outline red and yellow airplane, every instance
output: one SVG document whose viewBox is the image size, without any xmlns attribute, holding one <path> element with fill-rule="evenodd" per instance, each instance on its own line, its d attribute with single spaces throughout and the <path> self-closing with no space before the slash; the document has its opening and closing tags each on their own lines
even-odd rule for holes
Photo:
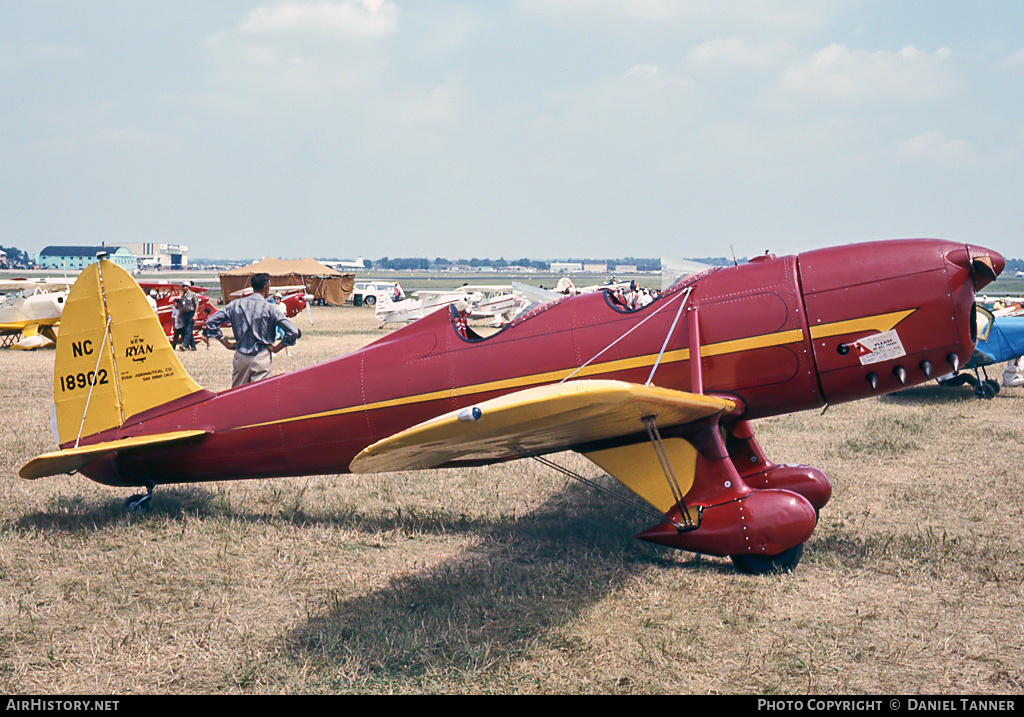
<svg viewBox="0 0 1024 717">
<path fill-rule="evenodd" d="M 735 267 L 715 268 L 681 281 L 639 310 L 619 306 L 609 292 L 564 297 L 526 311 L 491 337 L 476 336 L 449 306 L 344 357 L 220 393 L 204 390 L 185 373 L 136 282 L 109 260 L 84 270 L 67 298 L 55 361 L 54 394 L 60 450 L 34 458 L 19 471 L 28 479 L 76 471 L 106 485 L 147 487 L 170 483 L 478 465 L 570 450 L 583 453 L 657 511 L 657 524 L 637 537 L 700 553 L 731 557 L 740 570 L 754 572 L 794 568 L 832 490 L 826 475 L 810 466 L 777 465 L 764 456 L 750 424 L 759 418 L 874 396 L 927 381 L 968 361 L 976 340 L 974 293 L 995 279 L 1006 265 L 1000 254 L 975 246 L 923 238 L 843 246 L 781 257 L 766 255 Z"/>
</svg>

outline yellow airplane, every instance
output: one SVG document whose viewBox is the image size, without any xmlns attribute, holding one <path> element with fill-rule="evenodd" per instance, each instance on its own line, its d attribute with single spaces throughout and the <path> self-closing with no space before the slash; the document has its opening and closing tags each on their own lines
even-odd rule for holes
<svg viewBox="0 0 1024 717">
<path fill-rule="evenodd" d="M 73 281 L 72 277 L 68 279 L 53 279 L 49 278 L 0 280 L 0 289 L 5 295 L 0 303 L 0 346 L 23 350 L 54 346 L 57 338 L 56 329 L 60 319 L 69 286 Z"/>
</svg>

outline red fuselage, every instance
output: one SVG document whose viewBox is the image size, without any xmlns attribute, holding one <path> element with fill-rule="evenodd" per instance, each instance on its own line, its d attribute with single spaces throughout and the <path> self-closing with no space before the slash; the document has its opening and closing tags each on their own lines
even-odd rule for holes
<svg viewBox="0 0 1024 717">
<path fill-rule="evenodd" d="M 739 397 L 743 419 L 754 419 L 872 396 L 927 381 L 969 360 L 975 341 L 972 331 L 974 293 L 1003 269 L 1003 258 L 994 252 L 962 244 L 932 240 L 904 240 L 837 247 L 784 257 L 765 256 L 738 266 L 711 270 L 682 282 L 639 311 L 618 307 L 608 292 L 569 297 L 521 315 L 495 335 L 479 340 L 461 334 L 448 307 L 339 359 L 217 394 L 204 390 L 130 418 L 121 428 L 92 437 L 91 441 L 194 428 L 210 431 L 204 440 L 96 462 L 82 471 L 97 481 L 119 485 L 345 473 L 353 457 L 370 444 L 437 415 L 527 387 L 573 378 L 610 378 L 645 384 L 655 365 L 653 384 L 685 391 L 693 391 L 689 326 L 697 326 L 703 392 Z M 868 360 L 858 340 L 894 331 L 899 347 Z M 987 256 L 991 275 L 982 275 L 975 261 Z"/>
</svg>

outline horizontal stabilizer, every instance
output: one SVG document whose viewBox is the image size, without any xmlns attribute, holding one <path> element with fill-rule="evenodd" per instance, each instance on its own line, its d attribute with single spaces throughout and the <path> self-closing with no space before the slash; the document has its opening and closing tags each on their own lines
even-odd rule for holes
<svg viewBox="0 0 1024 717">
<path fill-rule="evenodd" d="M 19 471 L 20 477 L 31 480 L 46 476 L 63 474 L 78 470 L 98 459 L 112 452 L 133 450 L 177 443 L 193 440 L 208 433 L 202 430 L 186 430 L 166 433 L 134 437 L 82 446 L 41 455 L 26 463 Z"/>
<path fill-rule="evenodd" d="M 363 450 L 351 463 L 350 471 L 364 473 L 431 468 L 457 461 L 468 462 L 494 462 L 564 450 L 580 445 L 645 432 L 644 417 L 655 416 L 659 427 L 681 425 L 734 409 L 735 404 L 728 399 L 612 380 L 579 380 L 530 388 L 447 413 L 384 439 Z"/>
</svg>

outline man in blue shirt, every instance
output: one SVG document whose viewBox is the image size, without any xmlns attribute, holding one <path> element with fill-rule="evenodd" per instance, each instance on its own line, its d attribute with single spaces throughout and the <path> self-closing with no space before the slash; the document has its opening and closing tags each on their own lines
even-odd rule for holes
<svg viewBox="0 0 1024 717">
<path fill-rule="evenodd" d="M 226 347 L 235 351 L 233 361 L 232 388 L 263 379 L 271 374 L 272 355 L 287 346 L 292 346 L 301 335 L 299 329 L 273 304 L 267 301 L 270 287 L 270 276 L 265 273 L 257 273 L 251 279 L 253 293 L 233 301 L 206 319 L 204 335 L 217 339 Z M 220 327 L 229 322 L 235 338 L 231 340 L 224 337 Z M 283 330 L 282 338 L 277 338 L 278 326 Z"/>
</svg>

